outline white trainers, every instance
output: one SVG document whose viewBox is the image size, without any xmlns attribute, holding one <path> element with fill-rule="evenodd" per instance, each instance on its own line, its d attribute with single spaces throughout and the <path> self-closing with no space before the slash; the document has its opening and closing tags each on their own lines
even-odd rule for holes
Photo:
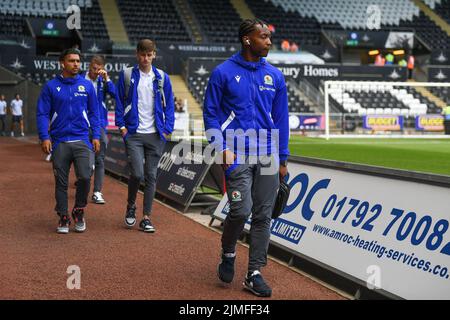
<svg viewBox="0 0 450 320">
<path fill-rule="evenodd" d="M 14 132 L 11 132 L 10 136 L 11 134 L 11 137 L 14 137 Z"/>
<path fill-rule="evenodd" d="M 24 137 L 25 136 L 24 132 L 21 132 L 21 136 Z"/>
<path fill-rule="evenodd" d="M 97 204 L 105 204 L 105 201 L 101 192 L 94 192 L 93 196 L 92 197 L 92 201 Z"/>
</svg>

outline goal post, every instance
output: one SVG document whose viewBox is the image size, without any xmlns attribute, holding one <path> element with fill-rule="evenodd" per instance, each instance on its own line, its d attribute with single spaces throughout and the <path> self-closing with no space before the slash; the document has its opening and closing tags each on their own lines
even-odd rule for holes
<svg viewBox="0 0 450 320">
<path fill-rule="evenodd" d="M 441 113 L 443 108 L 450 103 L 450 82 L 413 82 L 357 81 L 324 81 L 325 137 L 328 141 L 331 137 L 344 137 L 349 136 L 368 137 L 372 136 L 381 137 L 424 137 L 428 138 L 443 137 L 443 117 Z M 354 133 L 347 132 L 345 127 L 346 118 L 354 119 L 356 123 Z"/>
</svg>

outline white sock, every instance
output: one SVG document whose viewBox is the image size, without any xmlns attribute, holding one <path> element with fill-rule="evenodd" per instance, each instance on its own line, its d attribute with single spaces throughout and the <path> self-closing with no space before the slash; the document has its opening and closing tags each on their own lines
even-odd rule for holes
<svg viewBox="0 0 450 320">
<path fill-rule="evenodd" d="M 224 253 L 224 256 L 228 258 L 232 258 L 236 256 L 236 253 Z"/>
</svg>

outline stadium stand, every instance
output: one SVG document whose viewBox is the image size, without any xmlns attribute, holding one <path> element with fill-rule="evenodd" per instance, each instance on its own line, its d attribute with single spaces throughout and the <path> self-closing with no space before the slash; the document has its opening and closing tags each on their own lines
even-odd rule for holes
<svg viewBox="0 0 450 320">
<path fill-rule="evenodd" d="M 0 34 L 19 36 L 27 34 L 24 18 L 29 17 L 56 18 L 64 18 L 67 16 L 66 9 L 72 4 L 79 5 L 81 12 L 81 23 L 83 27 L 80 31 L 84 37 L 96 39 L 109 39 L 101 12 L 97 0 L 33 0 L 29 1 L 19 0 L 0 0 L 0 13 L 3 17 L 0 21 Z"/>
<path fill-rule="evenodd" d="M 300 95 L 297 90 L 295 90 L 289 82 L 286 82 L 288 93 L 288 98 L 289 112 L 294 113 L 311 113 L 311 111 L 309 107 Z"/>
<path fill-rule="evenodd" d="M 203 106 L 204 97 L 208 81 L 209 81 L 209 77 L 203 76 L 189 76 L 187 80 L 188 84 L 188 87 L 190 91 L 198 103 L 202 106 Z"/>
<path fill-rule="evenodd" d="M 435 2 L 435 6 L 430 6 L 435 12 L 445 20 L 446 20 L 446 22 L 450 24 L 450 1 L 448 0 L 440 0 L 442 1 L 436 0 Z"/>
<path fill-rule="evenodd" d="M 135 42 L 143 37 L 148 37 L 156 41 L 181 42 L 191 42 L 191 39 L 186 30 L 172 2 L 163 0 L 146 1 L 132 0 L 116 0 L 126 29 L 131 42 Z"/>
<path fill-rule="evenodd" d="M 275 5 L 271 1 L 245 0 L 248 6 L 256 16 L 266 21 L 275 27 L 275 31 L 272 35 L 274 45 L 279 46 L 284 39 L 295 42 L 301 45 L 309 44 L 310 45 L 319 45 L 321 42 L 321 26 L 315 18 L 311 16 L 306 16 L 304 12 L 284 9 L 281 5 Z"/>
<path fill-rule="evenodd" d="M 440 0 L 424 0 L 422 1 L 432 9 L 435 10 L 436 6 L 436 4 L 440 3 L 442 1 Z"/>
<path fill-rule="evenodd" d="M 24 19 L 20 16 L 17 16 L 10 13 L 1 13 L 2 17 L 0 20 L 0 34 L 2 35 L 15 36 L 21 36 L 27 34 L 24 23 Z"/>
<path fill-rule="evenodd" d="M 248 4 L 256 14 L 277 24 L 277 29 L 282 33 L 282 37 L 294 38 L 300 35 L 290 36 L 303 28 L 307 30 L 304 25 L 317 29 L 314 39 L 319 39 L 318 33 L 321 27 L 335 29 L 340 27 L 344 29 L 361 30 L 367 29 L 367 8 L 375 3 L 370 0 L 355 1 L 349 0 L 343 0 L 338 2 L 331 0 L 319 0 L 315 1 L 303 0 L 273 0 L 266 2 L 255 0 L 247 0 Z M 375 4 L 381 9 L 381 28 L 392 28 L 415 29 L 420 38 L 434 48 L 440 48 L 445 49 L 450 47 L 450 40 L 447 34 L 429 18 L 410 0 L 399 0 L 395 1 L 381 0 Z M 448 19 L 449 12 L 448 7 L 450 1 L 446 0 L 440 4 L 430 0 L 428 4 L 436 6 L 436 11 Z M 276 39 L 280 39 L 281 34 L 276 34 Z M 310 19 L 309 22 L 301 19 Z"/>
<path fill-rule="evenodd" d="M 440 28 L 428 17 L 422 12 L 417 16 L 413 16 L 415 17 L 411 20 L 402 20 L 399 26 L 406 28 L 415 29 L 416 33 L 420 38 L 421 40 L 430 45 L 431 48 L 440 49 L 450 49 L 450 37 Z"/>
<path fill-rule="evenodd" d="M 318 0 L 314 1 L 304 0 L 272 0 L 273 4 L 281 6 L 286 12 L 295 11 L 302 15 L 314 17 L 320 24 L 339 23 L 344 29 L 367 29 L 367 8 L 375 2 L 371 0 L 363 0 L 359 1 L 345 0 L 338 1 L 328 0 Z M 380 0 L 375 3 L 383 13 L 381 16 L 381 24 L 386 25 L 398 25 L 401 18 L 412 19 L 413 15 L 419 13 L 419 9 L 409 0 L 399 0 L 395 1 L 385 0 Z"/>
<path fill-rule="evenodd" d="M 84 37 L 88 38 L 104 40 L 109 40 L 109 37 L 104 20 L 97 0 L 85 0 L 85 6 L 81 6 L 81 14 L 82 26 L 81 32 Z M 79 0 L 77 1 L 81 2 L 84 0 Z M 89 5 L 90 2 L 93 5 Z"/>
<path fill-rule="evenodd" d="M 240 17 L 231 4 L 229 0 L 218 0 L 214 1 L 202 0 L 189 0 L 189 3 L 200 24 L 202 29 L 210 42 L 221 43 L 238 43 L 237 35 L 237 31 L 241 22 L 241 18 Z"/>
<path fill-rule="evenodd" d="M 390 86 L 373 86 L 356 83 L 349 85 L 344 89 L 340 85 L 330 89 L 330 95 L 342 108 L 347 113 L 356 113 L 360 115 L 372 114 L 412 115 L 410 116 L 432 113 L 439 113 L 439 109 L 435 104 L 424 97 L 413 88 L 398 87 L 394 85 Z"/>
<path fill-rule="evenodd" d="M 444 102 L 448 104 L 450 104 L 450 90 L 449 88 L 441 87 L 431 87 L 429 90 L 432 94 L 438 97 Z"/>
</svg>

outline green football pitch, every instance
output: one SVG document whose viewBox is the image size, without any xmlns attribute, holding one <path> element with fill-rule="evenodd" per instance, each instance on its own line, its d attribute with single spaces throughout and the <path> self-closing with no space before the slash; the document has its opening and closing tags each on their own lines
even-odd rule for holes
<svg viewBox="0 0 450 320">
<path fill-rule="evenodd" d="M 378 166 L 420 172 L 431 173 L 445 175 L 450 175 L 450 139 L 367 139 L 359 138 L 349 139 L 343 138 L 326 140 L 321 138 L 309 138 L 301 136 L 291 135 L 290 144 L 290 151 L 292 155 L 334 160 Z"/>
</svg>

